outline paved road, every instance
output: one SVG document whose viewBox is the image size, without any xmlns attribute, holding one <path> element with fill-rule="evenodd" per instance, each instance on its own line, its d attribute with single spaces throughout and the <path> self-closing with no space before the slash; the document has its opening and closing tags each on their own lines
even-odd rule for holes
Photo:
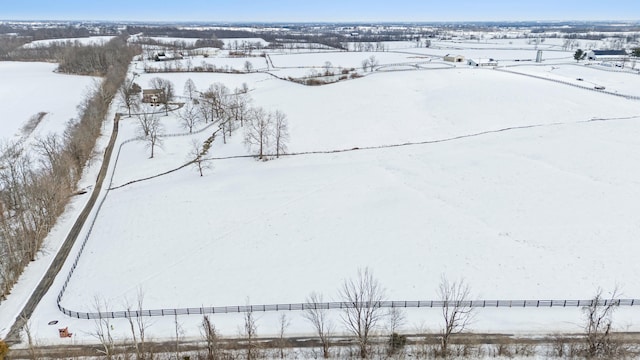
<svg viewBox="0 0 640 360">
<path fill-rule="evenodd" d="M 31 316 L 42 298 L 48 291 L 67 258 L 76 240 L 100 194 L 103 182 L 106 176 L 118 132 L 120 115 L 118 113 L 114 119 L 113 131 L 109 142 L 104 153 L 103 162 L 94 188 L 89 200 L 80 214 L 67 236 L 62 246 L 56 255 L 51 265 L 14 322 L 5 340 L 10 345 L 20 343 L 20 332 L 25 323 Z"/>
</svg>

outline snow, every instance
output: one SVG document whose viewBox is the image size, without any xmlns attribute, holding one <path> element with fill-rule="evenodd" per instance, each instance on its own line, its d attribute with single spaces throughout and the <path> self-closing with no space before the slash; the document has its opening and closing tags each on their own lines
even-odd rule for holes
<svg viewBox="0 0 640 360">
<path fill-rule="evenodd" d="M 527 66 L 509 67 L 510 71 L 539 76 L 550 79 L 572 83 L 576 85 L 592 87 L 597 86 L 605 86 L 605 90 L 631 96 L 640 96 L 640 90 L 637 85 L 640 78 L 637 74 L 631 74 L 620 71 L 607 71 L 607 69 L 589 64 L 573 64 L 556 65 L 550 66 L 546 65 L 542 66 Z"/>
<path fill-rule="evenodd" d="M 145 63 L 145 66 L 152 69 L 163 69 L 167 67 L 177 68 L 178 66 L 183 69 L 187 69 L 197 67 L 201 67 L 205 68 L 209 66 L 214 66 L 218 69 L 223 70 L 228 70 L 245 71 L 245 63 L 248 62 L 252 64 L 252 71 L 265 70 L 268 68 L 265 58 L 257 56 L 253 57 L 229 57 L 226 51 L 216 56 L 203 57 L 199 56 L 192 57 L 180 60 L 164 61 L 149 61 Z"/>
<path fill-rule="evenodd" d="M 0 62 L 0 76 L 3 80 L 0 84 L 0 96 L 2 100 L 3 114 L 3 124 L 0 128 L 0 139 L 7 141 L 11 139 L 23 141 L 52 133 L 61 134 L 69 120 L 77 117 L 77 106 L 89 90 L 95 79 L 94 77 L 58 74 L 54 72 L 58 64 L 29 62 Z M 32 133 L 25 133 L 21 130 L 31 117 L 40 112 L 46 112 L 46 115 Z"/>
<path fill-rule="evenodd" d="M 113 304 L 124 298 L 133 298 L 138 287 L 146 289 L 147 306 L 153 308 L 190 306 L 242 304 L 246 296 L 259 304 L 301 302 L 312 289 L 331 295 L 345 275 L 355 273 L 358 267 L 371 266 L 387 287 L 390 299 L 431 298 L 440 273 L 464 277 L 487 298 L 588 298 L 596 283 L 613 284 L 624 279 L 626 290 L 640 288 L 639 282 L 622 274 L 632 268 L 637 247 L 627 242 L 638 230 L 633 209 L 640 196 L 635 184 L 639 177 L 619 170 L 640 160 L 633 134 L 639 128 L 635 120 L 620 123 L 571 125 L 492 135 L 443 144 L 366 151 L 344 154 L 302 156 L 259 164 L 250 159 L 214 162 L 215 170 L 204 179 L 188 170 L 110 193 L 63 302 L 64 307 L 90 312 L 93 295 L 100 294 Z M 606 267 L 607 273 L 575 278 L 575 274 L 589 274 L 589 269 Z M 607 160 L 613 155 L 623 155 L 626 150 L 631 154 L 616 164 Z M 598 144 L 607 145 L 606 157 L 592 139 L 598 134 Z M 568 133 L 574 138 L 571 148 L 562 145 Z M 600 241 L 606 236 L 610 250 L 601 249 Z M 128 266 L 114 267 L 114 260 Z M 204 289 L 192 284 L 207 284 Z"/>
<path fill-rule="evenodd" d="M 23 45 L 24 48 L 30 48 L 51 46 L 53 44 L 64 44 L 68 42 L 76 43 L 76 42 L 82 45 L 98 45 L 106 43 L 115 37 L 113 36 L 89 36 L 91 37 L 75 38 L 51 39 L 33 41 L 27 44 Z"/>
<path fill-rule="evenodd" d="M 247 82 L 254 105 L 281 110 L 288 116 L 291 136 L 290 153 L 361 148 L 343 153 L 297 155 L 260 163 L 250 158 L 215 160 L 203 178 L 192 168 L 109 191 L 61 305 L 75 311 L 94 311 L 95 296 L 106 300 L 112 310 L 123 310 L 126 302 L 134 303 L 139 288 L 145 293 L 145 309 L 304 302 L 311 290 L 323 293 L 327 301 L 338 300 L 337 290 L 344 279 L 354 276 L 359 267 L 369 266 L 393 300 L 434 300 L 442 273 L 453 279 L 464 277 L 478 299 L 589 299 L 600 285 L 607 290 L 619 283 L 625 297 L 636 297 L 640 289 L 636 256 L 640 246 L 631 240 L 640 234 L 637 215 L 640 173 L 635 170 L 640 151 L 636 135 L 640 128 L 637 102 L 552 82 L 486 69 L 459 68 L 373 73 L 362 78 L 311 88 L 260 74 L 173 73 L 140 75 L 140 85 L 157 75 L 172 81 L 179 90 L 190 77 L 200 90 L 215 82 L 223 82 L 231 89 Z M 545 333 L 580 330 L 580 309 L 526 309 L 487 309 L 480 311 L 472 330 L 492 332 Z M 175 168 L 185 163 L 192 138 L 205 139 L 213 129 L 196 135 L 168 138 L 153 160 L 142 142 L 123 144 L 117 167 L 111 163 L 114 187 Z M 33 333 L 44 342 L 56 344 L 70 340 L 57 338 L 57 327 L 69 326 L 77 343 L 92 341 L 93 321 L 71 319 L 57 312 L 55 299 L 64 279 L 59 276 L 32 318 Z M 272 56 L 282 66 L 322 66 L 325 61 L 345 67 L 369 55 L 361 53 Z M 407 331 L 423 326 L 437 330 L 438 309 L 410 309 Z M 224 146 L 218 137 L 208 155 L 218 157 L 247 154 L 238 130 Z M 214 315 L 215 326 L 225 335 L 236 335 L 242 315 Z M 155 318 L 149 331 L 156 340 L 171 337 L 174 318 Z M 634 75 L 587 70 L 590 76 L 624 88 Z M 260 335 L 276 334 L 278 314 L 259 314 Z M 619 324 L 627 330 L 639 330 L 634 309 L 621 309 Z M 179 318 L 187 337 L 198 337 L 199 315 Z M 291 313 L 291 334 L 310 334 L 310 327 L 298 313 Z M 118 144 L 136 136 L 135 119 L 122 120 Z M 406 61 L 407 54 L 375 53 L 381 65 Z M 175 114 L 161 117 L 168 132 L 180 132 Z M 117 340 L 127 336 L 126 320 L 113 320 Z M 573 78 L 573 66 L 563 66 L 560 75 Z M 544 67 L 522 68 L 536 73 Z M 45 325 L 51 320 L 61 321 L 54 327 Z M 409 146 L 378 147 L 420 142 Z"/>
<path fill-rule="evenodd" d="M 184 43 L 185 43 L 189 46 L 194 46 L 196 41 L 200 39 L 196 38 L 189 38 L 169 37 L 147 37 L 160 43 L 171 45 L 177 42 Z"/>
</svg>

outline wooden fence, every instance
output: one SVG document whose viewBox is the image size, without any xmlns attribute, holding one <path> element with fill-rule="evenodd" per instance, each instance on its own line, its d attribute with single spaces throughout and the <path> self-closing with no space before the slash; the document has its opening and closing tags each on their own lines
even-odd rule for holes
<svg viewBox="0 0 640 360">
<path fill-rule="evenodd" d="M 442 308 L 446 305 L 452 306 L 479 308 L 535 308 L 568 307 L 584 307 L 593 305 L 595 300 L 486 300 L 454 301 L 384 301 L 372 303 L 335 302 L 313 303 L 302 303 L 259 305 L 248 305 L 213 307 L 165 309 L 100 312 L 81 312 L 69 310 L 58 304 L 59 310 L 70 317 L 81 319 L 119 318 L 188 315 L 221 314 L 256 312 L 291 311 L 301 311 L 319 309 L 339 309 L 352 308 L 359 306 L 382 308 Z M 640 306 L 640 299 L 603 299 L 598 302 L 600 306 L 612 305 L 616 306 Z"/>
</svg>

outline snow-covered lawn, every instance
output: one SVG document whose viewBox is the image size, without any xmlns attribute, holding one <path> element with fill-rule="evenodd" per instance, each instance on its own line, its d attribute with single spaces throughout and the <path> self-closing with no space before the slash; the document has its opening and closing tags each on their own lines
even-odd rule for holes
<svg viewBox="0 0 640 360">
<path fill-rule="evenodd" d="M 77 107 L 88 92 L 95 79 L 94 77 L 67 75 L 55 73 L 58 64 L 27 62 L 0 62 L 0 96 L 2 106 L 3 118 L 0 130 L 0 140 L 24 140 L 40 136 L 45 136 L 51 133 L 61 134 L 69 120 L 78 116 Z M 23 127 L 27 124 L 30 118 L 41 112 L 47 113 L 42 120 L 31 133 L 23 131 Z"/>
</svg>

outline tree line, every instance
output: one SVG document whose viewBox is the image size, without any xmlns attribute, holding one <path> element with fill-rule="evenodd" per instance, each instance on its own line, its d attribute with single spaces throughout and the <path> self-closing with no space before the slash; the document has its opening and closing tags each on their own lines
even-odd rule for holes
<svg viewBox="0 0 640 360">
<path fill-rule="evenodd" d="M 637 353 L 625 340 L 615 336 L 613 329 L 613 314 L 617 307 L 615 300 L 619 294 L 616 288 L 607 298 L 599 289 L 589 305 L 581 308 L 584 316 L 583 333 L 552 337 L 538 347 L 530 341 L 519 342 L 480 342 L 476 339 L 465 339 L 465 333 L 475 320 L 475 309 L 468 305 L 472 290 L 463 278 L 452 282 L 443 274 L 435 291 L 438 298 L 445 304 L 441 309 L 436 332 L 429 332 L 425 328 L 417 329 L 411 340 L 407 334 L 407 317 L 402 308 L 383 309 L 381 305 L 387 298 L 386 289 L 369 268 L 360 268 L 355 276 L 342 281 L 337 292 L 337 298 L 351 306 L 338 310 L 331 310 L 322 306 L 324 299 L 322 293 L 312 292 L 306 298 L 307 307 L 301 315 L 313 333 L 313 337 L 305 337 L 305 343 L 312 343 L 307 353 L 292 353 L 291 348 L 295 346 L 287 333 L 291 320 L 287 313 L 282 313 L 277 320 L 277 333 L 266 339 L 259 336 L 259 318 L 251 311 L 245 312 L 234 338 L 224 338 L 210 315 L 203 315 L 199 328 L 201 335 L 196 349 L 185 344 L 184 331 L 178 317 L 174 315 L 171 339 L 163 343 L 163 355 L 170 359 L 185 359 L 193 357 L 203 360 L 239 359 L 245 360 L 284 358 L 384 359 L 433 358 L 537 357 L 541 355 L 557 358 L 628 358 Z M 150 341 L 149 330 L 154 323 L 146 317 L 128 318 L 130 336 L 125 339 L 114 339 L 112 319 L 106 317 L 94 320 L 94 329 L 90 334 L 98 343 L 97 351 L 107 360 L 132 357 L 138 360 L 156 359 L 160 355 L 155 343 Z M 136 303 L 125 302 L 126 311 L 143 313 L 144 307 L 144 292 L 139 288 Z M 93 307 L 96 312 L 112 312 L 109 302 L 95 297 Z M 29 334 L 28 323 L 24 331 Z M 298 343 L 303 348 L 308 346 Z"/>
<path fill-rule="evenodd" d="M 36 139 L 33 149 L 27 149 L 19 142 L 7 142 L 0 145 L 0 301 L 8 295 L 24 269 L 29 262 L 35 260 L 45 238 L 54 225 L 72 196 L 77 192 L 77 184 L 87 163 L 91 160 L 96 142 L 113 98 L 124 79 L 129 64 L 136 50 L 128 46 L 124 38 L 116 38 L 102 47 L 94 46 L 84 48 L 75 55 L 68 54 L 75 60 L 65 63 L 66 67 L 75 62 L 81 69 L 67 68 L 69 72 L 91 72 L 104 73 L 104 77 L 100 83 L 96 83 L 78 107 L 79 117 L 69 121 L 62 135 L 49 135 Z M 91 63 L 107 52 L 112 53 L 104 58 L 105 63 L 93 70 L 83 65 L 83 62 Z"/>
</svg>

